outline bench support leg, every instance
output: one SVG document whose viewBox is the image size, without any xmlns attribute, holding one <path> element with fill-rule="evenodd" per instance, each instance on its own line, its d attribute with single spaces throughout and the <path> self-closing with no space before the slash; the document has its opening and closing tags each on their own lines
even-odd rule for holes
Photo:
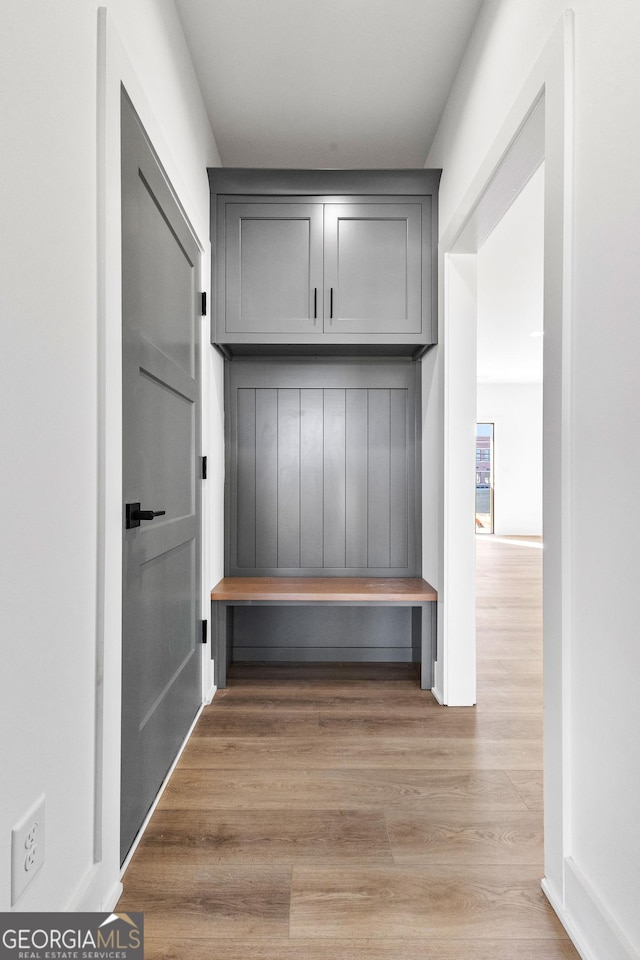
<svg viewBox="0 0 640 960">
<path fill-rule="evenodd" d="M 434 613 L 435 603 L 426 603 L 412 608 L 412 645 L 414 662 L 419 662 L 421 666 L 421 689 L 430 690 L 433 684 L 433 670 L 435 631 L 434 622 Z"/>
<path fill-rule="evenodd" d="M 211 649 L 211 654 L 214 660 L 214 683 L 220 689 L 226 688 L 227 682 L 227 673 L 231 644 L 233 624 L 233 607 L 229 606 L 225 602 L 216 601 L 211 603 L 212 609 L 211 621 L 213 635 Z"/>
</svg>

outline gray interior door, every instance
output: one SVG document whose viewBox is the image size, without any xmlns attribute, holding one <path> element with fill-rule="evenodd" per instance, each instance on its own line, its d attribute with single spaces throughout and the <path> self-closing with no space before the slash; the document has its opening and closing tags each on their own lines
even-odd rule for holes
<svg viewBox="0 0 640 960">
<path fill-rule="evenodd" d="M 201 703 L 201 648 L 198 644 L 200 572 L 198 452 L 199 436 L 199 374 L 197 302 L 199 251 L 130 103 L 123 94 L 122 109 L 123 439 L 123 615 L 121 853 L 124 860 Z M 165 511 L 155 518 L 136 518 L 135 508 L 130 508 L 132 526 L 126 529 L 126 505 L 137 504 L 142 511 Z"/>
</svg>

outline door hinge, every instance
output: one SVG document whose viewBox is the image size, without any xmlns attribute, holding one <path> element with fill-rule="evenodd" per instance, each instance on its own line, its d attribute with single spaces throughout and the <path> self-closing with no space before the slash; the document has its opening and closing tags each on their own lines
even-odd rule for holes
<svg viewBox="0 0 640 960">
<path fill-rule="evenodd" d="M 207 644 L 208 621 L 203 619 L 201 622 L 201 640 L 202 644 Z"/>
<path fill-rule="evenodd" d="M 201 298 L 201 316 L 205 316 L 207 311 L 207 297 L 206 292 L 201 292 L 200 296 Z"/>
<path fill-rule="evenodd" d="M 207 456 L 201 456 L 201 479 L 207 479 Z"/>
</svg>

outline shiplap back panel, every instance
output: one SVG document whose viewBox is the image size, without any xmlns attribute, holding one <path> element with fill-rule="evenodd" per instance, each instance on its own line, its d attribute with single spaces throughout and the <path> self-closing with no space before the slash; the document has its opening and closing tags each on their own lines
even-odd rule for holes
<svg viewBox="0 0 640 960">
<path fill-rule="evenodd" d="M 408 608 L 378 607 L 348 607 L 325 604 L 312 607 L 291 607 L 237 606 L 233 614 L 233 662 L 240 662 L 406 662 L 419 662 L 416 633 L 412 631 L 412 611 Z"/>
<path fill-rule="evenodd" d="M 416 398 L 418 364 L 407 361 L 245 361 L 237 359 L 227 365 L 229 440 L 227 467 L 228 489 L 228 575 L 276 575 L 417 576 L 416 562 L 420 525 L 416 502 L 417 441 Z"/>
</svg>

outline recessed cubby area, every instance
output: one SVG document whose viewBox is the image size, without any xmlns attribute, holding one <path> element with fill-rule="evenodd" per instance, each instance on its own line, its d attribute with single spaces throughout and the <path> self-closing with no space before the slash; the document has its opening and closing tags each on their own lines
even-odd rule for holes
<svg viewBox="0 0 640 960">
<path fill-rule="evenodd" d="M 216 683 L 224 687 L 228 662 L 397 662 L 422 664 L 422 686 L 430 686 L 433 660 L 435 592 L 422 578 L 422 357 L 434 342 L 438 171 L 211 171 L 214 298 L 212 340 L 225 357 L 225 579 L 212 591 Z M 350 600 L 326 589 L 333 579 L 355 584 Z M 283 579 L 292 586 L 289 597 L 281 592 Z"/>
</svg>

